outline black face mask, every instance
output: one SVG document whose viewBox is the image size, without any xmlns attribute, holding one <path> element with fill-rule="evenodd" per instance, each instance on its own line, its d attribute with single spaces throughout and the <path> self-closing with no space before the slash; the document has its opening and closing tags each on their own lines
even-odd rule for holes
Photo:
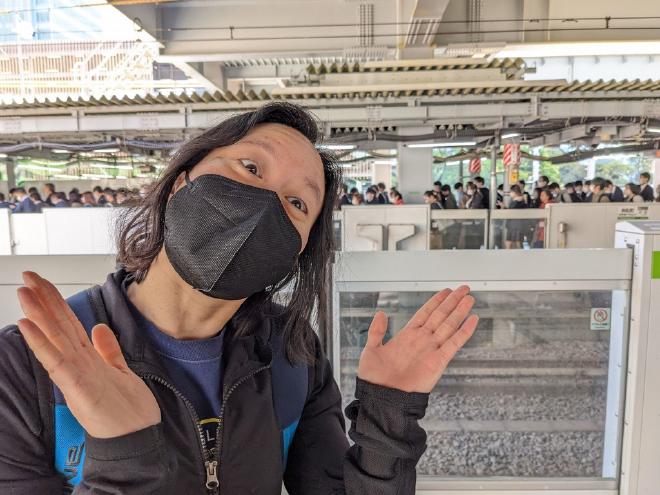
<svg viewBox="0 0 660 495">
<path fill-rule="evenodd" d="M 277 194 L 272 191 L 243 184 L 219 175 L 202 175 L 191 182 L 186 171 L 186 185 L 172 196 L 166 208 L 164 246 L 169 259 L 178 274 L 192 287 L 211 297 L 230 300 L 243 299 L 281 281 L 292 271 L 302 244 L 300 235 L 287 215 Z"/>
</svg>

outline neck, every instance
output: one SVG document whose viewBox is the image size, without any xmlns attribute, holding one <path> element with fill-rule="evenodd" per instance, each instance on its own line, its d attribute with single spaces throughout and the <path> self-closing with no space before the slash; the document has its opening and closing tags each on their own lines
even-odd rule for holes
<svg viewBox="0 0 660 495">
<path fill-rule="evenodd" d="M 176 339 L 201 339 L 213 337 L 218 334 L 235 314 L 244 300 L 222 300 L 209 297 L 194 289 L 183 280 L 176 272 L 167 258 L 163 248 L 151 265 L 145 279 L 139 283 L 132 283 L 128 288 L 128 297 L 144 317 L 150 321 L 162 332 Z"/>
</svg>

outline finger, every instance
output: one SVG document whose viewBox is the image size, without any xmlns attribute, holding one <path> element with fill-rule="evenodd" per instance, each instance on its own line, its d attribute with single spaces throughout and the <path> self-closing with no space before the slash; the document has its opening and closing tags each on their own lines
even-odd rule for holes
<svg viewBox="0 0 660 495">
<path fill-rule="evenodd" d="M 461 286 L 451 293 L 433 312 L 429 317 L 424 325 L 425 329 L 431 332 L 433 332 L 442 324 L 458 305 L 463 298 L 469 293 L 470 289 L 468 286 Z"/>
<path fill-rule="evenodd" d="M 368 332 L 367 341 L 365 347 L 377 347 L 382 345 L 382 341 L 387 330 L 387 325 L 388 319 L 385 313 L 379 310 L 375 315 L 369 328 Z"/>
<path fill-rule="evenodd" d="M 68 353 L 74 349 L 71 340 L 64 331 L 63 331 L 51 320 L 49 315 L 43 308 L 41 303 L 32 289 L 25 287 L 20 287 L 17 291 L 19 302 L 25 316 L 34 323 L 53 345 L 57 348 L 59 352 Z"/>
<path fill-rule="evenodd" d="M 33 289 L 54 320 L 62 327 L 66 327 L 67 333 L 73 344 L 79 344 L 80 347 L 87 347 L 89 343 L 89 339 L 84 329 L 76 316 L 54 285 L 49 281 L 33 272 L 27 271 L 23 273 L 23 278 L 27 286 Z"/>
<path fill-rule="evenodd" d="M 424 325 L 429 317 L 433 312 L 452 292 L 449 288 L 435 294 L 417 311 L 410 321 L 412 325 L 420 327 Z"/>
<path fill-rule="evenodd" d="M 434 333 L 438 345 L 442 344 L 453 335 L 465 320 L 475 303 L 475 298 L 469 295 L 463 298 L 455 309 L 439 327 Z"/>
<path fill-rule="evenodd" d="M 18 326 L 28 345 L 56 385 L 65 393 L 67 386 L 75 383 L 75 378 L 78 374 L 74 369 L 71 363 L 67 361 L 63 354 L 53 345 L 49 339 L 35 323 L 28 319 L 22 319 L 18 321 Z"/>
<path fill-rule="evenodd" d="M 110 328 L 104 324 L 98 324 L 92 330 L 92 342 L 97 352 L 106 363 L 118 369 L 128 369 L 128 367 L 116 337 Z"/>
<path fill-rule="evenodd" d="M 444 370 L 455 355 L 471 337 L 476 329 L 480 317 L 472 315 L 465 320 L 465 321 L 457 331 L 442 345 L 435 351 L 435 356 L 442 370 Z"/>
</svg>

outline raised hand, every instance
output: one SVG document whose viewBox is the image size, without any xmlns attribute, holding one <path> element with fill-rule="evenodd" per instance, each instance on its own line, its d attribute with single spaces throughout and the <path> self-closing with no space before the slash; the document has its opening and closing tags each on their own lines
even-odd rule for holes
<svg viewBox="0 0 660 495">
<path fill-rule="evenodd" d="M 365 381 L 409 392 L 431 392 L 456 352 L 467 342 L 474 332 L 478 323 L 478 317 L 474 315 L 468 316 L 475 302 L 473 297 L 469 295 L 469 287 L 462 286 L 453 292 L 447 289 L 436 294 L 421 307 L 403 329 L 384 345 L 382 341 L 387 329 L 387 316 L 382 312 L 376 313 L 369 329 L 367 341 L 359 362 L 358 376 Z"/>
<path fill-rule="evenodd" d="M 93 327 L 91 343 L 81 324 L 55 287 L 51 283 L 32 272 L 25 272 L 23 276 L 25 287 L 19 288 L 17 292 L 22 309 L 27 318 L 19 321 L 18 326 L 27 343 L 65 397 L 69 409 L 89 435 L 98 438 L 110 438 L 124 435 L 159 423 L 161 419 L 160 409 L 154 396 L 145 383 L 129 369 L 114 334 L 108 326 L 101 324 Z"/>
</svg>

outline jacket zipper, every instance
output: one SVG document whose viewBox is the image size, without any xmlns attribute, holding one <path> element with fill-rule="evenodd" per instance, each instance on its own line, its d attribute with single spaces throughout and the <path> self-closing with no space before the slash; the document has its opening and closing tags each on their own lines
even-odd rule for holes
<svg viewBox="0 0 660 495">
<path fill-rule="evenodd" d="M 225 407 L 229 398 L 236 389 L 239 386 L 250 378 L 261 372 L 270 368 L 271 364 L 259 368 L 244 376 L 233 384 L 223 395 L 223 399 L 221 409 L 219 415 L 219 419 L 218 426 L 216 430 L 216 445 L 214 459 L 210 462 L 213 465 L 214 473 L 219 469 L 221 457 L 221 451 L 223 444 L 222 430 L 223 428 Z M 218 481 L 215 487 L 217 490 L 218 495 L 220 494 L 220 486 Z M 207 488 L 209 488 L 208 481 L 207 482 Z"/>
<path fill-rule="evenodd" d="M 200 424 L 199 417 L 190 401 L 175 387 L 158 375 L 150 374 L 138 374 L 141 378 L 151 380 L 163 386 L 171 391 L 184 403 L 190 414 L 193 420 L 198 433 L 199 447 L 201 451 L 205 467 L 206 477 L 205 487 L 213 493 L 219 493 L 220 489 L 220 485 L 218 477 L 218 472 L 220 463 L 222 444 L 222 438 L 221 434 L 226 403 L 234 391 L 243 383 L 260 372 L 270 368 L 271 364 L 257 369 L 244 376 L 233 384 L 223 395 L 223 399 L 219 417 L 218 426 L 216 430 L 216 446 L 213 460 L 207 448 L 203 430 Z"/>
<path fill-rule="evenodd" d="M 198 433 L 199 447 L 201 451 L 205 467 L 206 475 L 206 488 L 210 490 L 218 489 L 219 483 L 217 476 L 217 461 L 210 459 L 210 455 L 207 448 L 203 430 L 200 424 L 199 417 L 190 401 L 177 389 L 163 378 L 153 374 L 138 374 L 141 378 L 151 380 L 163 386 L 171 391 L 184 403 L 190 414 L 193 420 Z"/>
</svg>

